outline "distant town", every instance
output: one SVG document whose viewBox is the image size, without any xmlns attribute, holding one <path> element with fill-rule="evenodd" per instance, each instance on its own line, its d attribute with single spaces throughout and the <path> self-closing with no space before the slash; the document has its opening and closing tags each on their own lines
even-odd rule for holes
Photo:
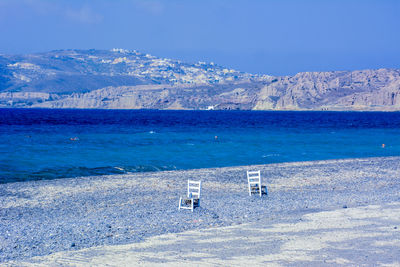
<svg viewBox="0 0 400 267">
<path fill-rule="evenodd" d="M 169 109 L 208 110 L 229 109 L 252 110 L 368 110 L 387 111 L 400 110 L 400 69 L 390 69 L 299 73 L 293 76 L 284 76 L 278 77 L 245 73 L 212 63 L 200 62 L 191 64 L 172 59 L 160 58 L 141 52 L 114 48 L 110 50 L 60 50 L 43 53 L 20 55 L 0 55 L 0 108 L 85 108 L 108 109 Z"/>
</svg>

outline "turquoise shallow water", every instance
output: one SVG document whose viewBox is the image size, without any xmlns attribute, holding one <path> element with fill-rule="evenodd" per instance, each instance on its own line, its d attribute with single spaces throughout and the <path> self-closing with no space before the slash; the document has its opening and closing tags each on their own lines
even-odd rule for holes
<svg viewBox="0 0 400 267">
<path fill-rule="evenodd" d="M 400 113 L 356 112 L 263 112 L 241 111 L 165 111 L 143 110 L 60 110 L 38 109 L 0 109 L 0 183 L 19 181 L 120 173 L 230 166 L 311 160 L 400 155 Z"/>
</svg>

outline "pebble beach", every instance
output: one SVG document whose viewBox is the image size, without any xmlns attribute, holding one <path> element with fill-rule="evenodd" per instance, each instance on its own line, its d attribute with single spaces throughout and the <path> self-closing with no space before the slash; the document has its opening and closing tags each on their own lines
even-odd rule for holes
<svg viewBox="0 0 400 267">
<path fill-rule="evenodd" d="M 251 262 L 257 265 L 324 265 L 379 265 L 396 266 L 400 261 L 400 157 L 382 157 L 339 160 L 316 161 L 175 171 L 154 172 L 23 182 L 0 184 L 0 265 L 19 266 L 41 265 L 46 266 L 108 265 L 113 266 L 139 264 L 148 266 L 186 263 L 205 265 L 241 265 Z M 177 211 L 179 196 L 185 196 L 187 179 L 202 180 L 201 206 L 192 212 L 188 210 Z M 261 176 L 268 189 L 268 196 L 248 196 L 246 170 L 261 170 Z M 193 248 L 189 249 L 194 240 L 203 240 Z M 308 254 L 303 251 L 306 246 L 312 246 Z M 329 237 L 345 236 L 345 239 L 329 239 Z M 356 247 L 371 248 L 360 252 Z M 286 240 L 295 241 L 288 248 Z M 298 235 L 289 235 L 296 230 Z"/>
</svg>

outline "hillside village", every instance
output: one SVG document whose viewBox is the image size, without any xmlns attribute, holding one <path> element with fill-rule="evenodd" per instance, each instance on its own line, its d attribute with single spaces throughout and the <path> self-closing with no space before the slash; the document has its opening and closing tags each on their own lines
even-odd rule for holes
<svg viewBox="0 0 400 267">
<path fill-rule="evenodd" d="M 133 50 L 115 49 L 108 50 L 60 50 L 42 53 L 23 55 L 0 55 L 0 107 L 39 108 L 160 109 L 228 109 L 263 110 L 400 110 L 400 69 L 363 70 L 357 71 L 308 72 L 289 76 L 275 77 L 267 75 L 257 75 L 245 73 L 212 63 L 198 62 L 193 64 L 166 58 L 160 58 Z"/>
</svg>

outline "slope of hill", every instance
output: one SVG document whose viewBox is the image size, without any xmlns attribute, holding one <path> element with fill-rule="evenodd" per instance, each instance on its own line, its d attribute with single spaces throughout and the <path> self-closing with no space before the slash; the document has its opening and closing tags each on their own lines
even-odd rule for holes
<svg viewBox="0 0 400 267">
<path fill-rule="evenodd" d="M 266 75 L 253 75 L 226 68 L 210 63 L 201 62 L 192 64 L 121 49 L 114 49 L 109 51 L 99 50 L 63 50 L 44 53 L 24 55 L 0 55 L 0 107 L 90 108 L 137 109 L 141 108 L 154 109 L 222 109 L 287 110 L 400 110 L 400 69 L 298 73 L 294 76 L 273 77 Z"/>
</svg>

